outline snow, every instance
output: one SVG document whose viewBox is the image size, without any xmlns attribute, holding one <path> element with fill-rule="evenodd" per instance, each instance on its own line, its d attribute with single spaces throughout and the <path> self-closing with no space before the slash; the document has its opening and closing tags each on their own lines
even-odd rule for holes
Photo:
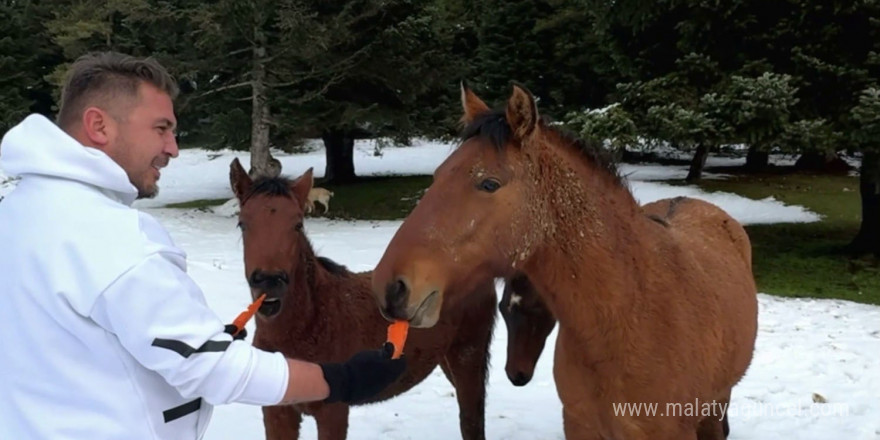
<svg viewBox="0 0 880 440">
<path fill-rule="evenodd" d="M 789 299 L 760 294 L 759 334 L 754 360 L 746 376 L 734 390 L 730 411 L 731 439 L 853 439 L 857 440 L 880 439 L 880 307 L 835 300 Z M 135 202 L 165 225 L 176 243 L 187 252 L 191 275 L 203 289 L 209 303 L 218 315 L 230 320 L 246 307 L 250 299 L 244 275 L 241 238 L 236 226 L 234 201 L 205 211 L 163 208 L 169 203 L 203 199 L 229 199 L 228 167 L 232 157 L 239 157 L 247 167 L 247 154 L 229 151 L 186 150 L 163 171 L 160 195 L 155 199 Z M 552 379 L 553 332 L 531 383 L 521 389 L 510 384 L 504 372 L 506 331 L 499 315 L 491 351 L 492 361 L 487 392 L 486 433 L 490 439 L 562 439 L 561 408 Z M 351 409 L 348 439 L 439 439 L 460 438 L 454 390 L 439 369 L 410 391 L 387 402 Z M 673 186 L 661 181 L 683 177 L 686 166 L 622 166 L 637 199 L 643 203 L 665 197 L 683 195 L 704 198 L 720 205 L 743 223 L 800 222 L 818 221 L 820 217 L 802 207 L 786 205 L 774 199 L 752 200 L 728 193 L 706 193 L 693 186 Z M 337 221 L 319 218 L 307 218 L 306 230 L 318 254 L 331 258 L 355 271 L 372 270 L 401 221 Z M 453 150 L 450 145 L 419 140 L 412 148 L 386 148 L 383 157 L 373 156 L 370 142 L 358 142 L 355 155 L 356 170 L 362 175 L 395 174 L 429 174 Z M 260 407 L 239 404 L 216 407 L 206 440 L 264 439 Z M 296 176 L 313 166 L 317 178 L 323 175 L 324 159 L 322 150 L 296 155 L 279 154 L 286 175 Z M 317 439 L 314 420 L 305 417 L 301 434 L 302 439 Z M 15 186 L 0 171 L 0 197 Z M 252 335 L 253 321 L 247 324 Z"/>
</svg>

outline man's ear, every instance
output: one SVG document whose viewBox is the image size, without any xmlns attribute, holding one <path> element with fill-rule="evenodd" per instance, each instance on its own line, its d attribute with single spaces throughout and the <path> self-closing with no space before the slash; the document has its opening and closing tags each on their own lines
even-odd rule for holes
<svg viewBox="0 0 880 440">
<path fill-rule="evenodd" d="M 83 142 L 103 151 L 115 136 L 117 129 L 115 122 L 108 113 L 101 109 L 96 107 L 89 107 L 83 112 L 82 119 L 82 133 L 84 137 Z M 71 127 L 73 132 L 77 129 L 75 127 Z"/>
<path fill-rule="evenodd" d="M 300 206 L 301 207 L 305 207 L 308 199 L 308 195 L 313 185 L 313 169 L 311 166 L 305 173 L 294 181 L 291 185 L 291 189 Z"/>
<path fill-rule="evenodd" d="M 241 204 L 243 198 L 248 192 L 252 183 L 251 179 L 240 163 L 238 158 L 234 158 L 230 165 L 230 185 L 235 195 Z"/>
</svg>

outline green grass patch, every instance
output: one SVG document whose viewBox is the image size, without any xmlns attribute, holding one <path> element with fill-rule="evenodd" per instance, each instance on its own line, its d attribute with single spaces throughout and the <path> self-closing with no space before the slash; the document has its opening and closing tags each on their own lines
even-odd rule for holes
<svg viewBox="0 0 880 440">
<path fill-rule="evenodd" d="M 228 201 L 228 199 L 200 199 L 196 200 L 178 203 L 172 203 L 164 206 L 168 208 L 189 209 L 206 209 L 214 206 L 218 206 Z"/>
<path fill-rule="evenodd" d="M 791 223 L 745 226 L 753 245 L 753 267 L 759 290 L 774 295 L 797 297 L 835 298 L 880 305 L 880 262 L 871 257 L 853 258 L 846 253 L 845 247 L 857 233 L 860 223 L 860 202 L 857 178 L 844 176 L 826 176 L 790 173 L 786 174 L 736 176 L 727 180 L 704 180 L 697 185 L 705 191 L 721 191 L 734 193 L 753 199 L 762 199 L 771 196 L 784 203 L 803 206 L 823 217 L 821 221 L 803 224 Z"/>
<path fill-rule="evenodd" d="M 323 214 L 323 206 L 316 204 L 317 216 L 339 219 L 354 220 L 391 220 L 402 219 L 408 215 L 422 196 L 425 189 L 429 187 L 432 181 L 432 176 L 378 176 L 360 178 L 357 183 L 345 185 L 326 185 L 317 180 L 315 185 L 326 188 L 334 192 L 334 196 L 330 199 L 330 209 L 327 214 Z"/>
</svg>

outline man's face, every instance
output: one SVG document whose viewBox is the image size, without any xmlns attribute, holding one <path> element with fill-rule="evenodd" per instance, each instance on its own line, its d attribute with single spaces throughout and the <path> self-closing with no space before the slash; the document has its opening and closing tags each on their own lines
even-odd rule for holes
<svg viewBox="0 0 880 440">
<path fill-rule="evenodd" d="M 138 198 L 152 198 L 158 193 L 157 183 L 160 177 L 160 169 L 168 165 L 171 158 L 178 156 L 179 151 L 174 132 L 176 121 L 170 96 L 159 89 L 147 83 L 141 83 L 138 99 L 129 110 L 127 117 L 116 120 L 117 126 L 115 139 L 107 145 L 105 152 L 125 170 L 131 182 L 138 190 Z"/>
</svg>

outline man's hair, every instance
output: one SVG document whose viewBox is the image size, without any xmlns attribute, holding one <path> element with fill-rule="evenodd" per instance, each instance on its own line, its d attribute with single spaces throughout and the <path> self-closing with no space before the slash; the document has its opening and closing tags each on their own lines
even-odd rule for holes
<svg viewBox="0 0 880 440">
<path fill-rule="evenodd" d="M 152 85 L 169 95 L 172 99 L 176 98 L 179 90 L 176 82 L 166 69 L 153 58 L 138 58 L 116 52 L 100 52 L 83 55 L 73 63 L 68 71 L 61 93 L 61 100 L 56 120 L 60 126 L 66 129 L 77 123 L 88 106 L 99 106 L 108 111 L 110 106 L 116 101 L 128 99 L 137 99 L 139 86 L 144 82 Z M 112 115 L 117 118 L 124 115 Z"/>
</svg>

